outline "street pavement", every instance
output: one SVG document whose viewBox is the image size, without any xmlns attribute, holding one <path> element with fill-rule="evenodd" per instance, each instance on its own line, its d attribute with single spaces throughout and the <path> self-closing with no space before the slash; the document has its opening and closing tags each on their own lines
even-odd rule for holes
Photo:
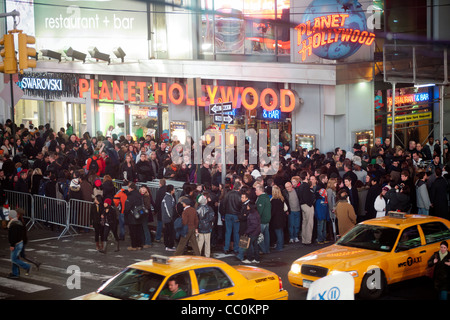
<svg viewBox="0 0 450 320">
<path fill-rule="evenodd" d="M 154 243 L 153 247 L 137 251 L 129 251 L 125 248 L 131 244 L 127 234 L 125 241 L 120 241 L 120 252 L 114 252 L 115 244 L 110 240 L 107 255 L 96 251 L 93 231 L 65 236 L 58 239 L 59 232 L 53 231 L 46 228 L 40 229 L 35 227 L 27 233 L 29 239 L 26 249 L 26 257 L 43 263 L 38 271 L 34 265 L 30 275 L 25 275 L 22 269 L 20 279 L 8 279 L 7 276 L 11 271 L 10 253 L 6 229 L 0 229 L 0 300 L 69 300 L 94 291 L 106 280 L 130 264 L 149 259 L 152 254 L 171 256 L 173 252 L 166 251 L 163 243 Z M 272 271 L 279 275 L 282 279 L 284 287 L 289 293 L 289 300 L 306 300 L 307 290 L 292 287 L 288 281 L 287 275 L 293 261 L 306 254 L 325 246 L 316 244 L 304 247 L 301 243 L 286 244 L 282 252 L 273 252 L 261 256 L 261 262 L 258 266 Z M 435 298 L 432 283 L 429 279 L 420 278 L 389 286 L 389 292 L 380 300 L 407 300 L 424 299 L 429 300 Z M 225 255 L 222 250 L 212 250 L 212 256 L 233 265 L 242 264 L 231 254 Z M 184 254 L 192 254 L 191 251 Z"/>
<path fill-rule="evenodd" d="M 42 263 L 38 271 L 34 265 L 28 277 L 22 269 L 20 279 L 8 279 L 7 276 L 11 271 L 10 253 L 7 237 L 7 230 L 0 229 L 0 299 L 19 300 L 66 300 L 75 298 L 87 293 L 94 291 L 106 280 L 130 264 L 149 259 L 154 254 L 172 256 L 173 252 L 166 251 L 163 243 L 153 243 L 153 247 L 137 251 L 129 251 L 125 249 L 131 244 L 127 234 L 125 241 L 120 241 L 120 252 L 114 252 L 115 246 L 114 241 L 109 242 L 107 255 L 96 251 L 93 231 L 65 236 L 58 239 L 59 233 L 46 229 L 34 228 L 27 233 L 29 239 L 26 249 L 26 257 Z M 306 299 L 306 291 L 292 287 L 288 282 L 287 274 L 293 261 L 303 255 L 320 247 L 319 245 L 305 247 L 300 244 L 290 244 L 281 252 L 275 252 L 261 256 L 261 262 L 258 267 L 265 268 L 275 272 L 282 278 L 284 288 L 289 291 L 289 299 Z M 233 254 L 224 254 L 222 250 L 212 250 L 212 256 L 233 265 L 242 264 Z M 74 276 L 80 274 L 79 287 Z M 193 254 L 187 250 L 184 254 Z M 74 272 L 79 269 L 79 273 Z"/>
</svg>

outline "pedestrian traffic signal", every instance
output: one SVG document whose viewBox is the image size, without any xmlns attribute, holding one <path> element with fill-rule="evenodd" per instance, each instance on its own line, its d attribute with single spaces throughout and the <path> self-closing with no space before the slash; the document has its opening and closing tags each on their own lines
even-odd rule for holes
<svg viewBox="0 0 450 320">
<path fill-rule="evenodd" d="M 35 44 L 35 37 L 28 35 L 24 33 L 19 33 L 18 37 L 19 53 L 19 71 L 23 74 L 24 69 L 32 68 L 36 68 L 36 52 L 35 48 L 28 47 L 28 44 Z M 30 56 L 33 59 L 29 59 Z"/>
<path fill-rule="evenodd" d="M 15 51 L 14 40 L 14 35 L 10 33 L 11 34 L 5 34 L 0 40 L 0 45 L 4 46 L 0 53 L 1 57 L 2 55 L 3 60 L 0 64 L 0 72 L 7 74 L 13 74 L 17 73 L 17 60 Z"/>
</svg>

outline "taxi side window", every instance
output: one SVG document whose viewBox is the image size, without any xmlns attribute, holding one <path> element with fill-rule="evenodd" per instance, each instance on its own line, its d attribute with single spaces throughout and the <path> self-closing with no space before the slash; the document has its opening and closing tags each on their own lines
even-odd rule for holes
<svg viewBox="0 0 450 320">
<path fill-rule="evenodd" d="M 232 286 L 232 283 L 228 277 L 221 269 L 217 268 L 202 268 L 200 269 L 196 269 L 195 272 L 197 279 L 200 294 L 230 287 Z"/>
<path fill-rule="evenodd" d="M 189 272 L 183 272 L 178 274 L 171 276 L 166 282 L 163 288 L 158 297 L 158 300 L 175 300 L 184 298 L 192 295 L 191 282 Z"/>
<path fill-rule="evenodd" d="M 429 223 L 421 224 L 421 227 L 423 232 L 425 236 L 426 243 L 428 244 L 437 243 L 450 238 L 450 231 L 446 225 L 440 222 L 431 222 Z"/>
<path fill-rule="evenodd" d="M 418 230 L 417 226 L 412 226 L 410 227 L 405 229 L 402 233 L 399 241 L 397 247 L 396 252 L 408 250 L 414 248 L 421 246 L 421 241 L 420 234 Z"/>
</svg>

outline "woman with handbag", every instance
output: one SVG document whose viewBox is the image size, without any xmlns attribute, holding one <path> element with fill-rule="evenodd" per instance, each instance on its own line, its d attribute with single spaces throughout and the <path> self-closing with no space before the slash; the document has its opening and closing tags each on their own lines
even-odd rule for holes
<svg viewBox="0 0 450 320">
<path fill-rule="evenodd" d="M 284 229 L 286 225 L 288 208 L 280 189 L 278 186 L 274 185 L 272 188 L 271 209 L 271 219 L 270 223 L 274 230 L 277 238 L 275 250 L 280 251 L 283 249 L 284 241 Z"/>
</svg>

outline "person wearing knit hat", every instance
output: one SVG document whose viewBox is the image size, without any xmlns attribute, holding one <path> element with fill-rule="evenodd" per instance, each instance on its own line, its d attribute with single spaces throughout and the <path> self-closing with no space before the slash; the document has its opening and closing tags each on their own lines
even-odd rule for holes
<svg viewBox="0 0 450 320">
<path fill-rule="evenodd" d="M 199 205 L 197 209 L 198 221 L 198 247 L 201 254 L 203 247 L 205 248 L 204 253 L 205 257 L 210 257 L 211 247 L 211 235 L 213 228 L 214 216 L 214 212 L 212 208 L 207 205 L 208 200 L 205 196 L 201 194 L 197 199 Z"/>
<path fill-rule="evenodd" d="M 30 265 L 20 259 L 20 254 L 23 249 L 25 237 L 25 228 L 21 221 L 18 218 L 18 213 L 14 210 L 10 210 L 9 216 L 10 220 L 8 224 L 8 240 L 10 245 L 12 268 L 12 272 L 8 276 L 8 278 L 13 279 L 19 279 L 20 269 L 18 268 L 22 268 L 26 270 L 26 275 L 28 275 L 31 269 Z"/>
</svg>

